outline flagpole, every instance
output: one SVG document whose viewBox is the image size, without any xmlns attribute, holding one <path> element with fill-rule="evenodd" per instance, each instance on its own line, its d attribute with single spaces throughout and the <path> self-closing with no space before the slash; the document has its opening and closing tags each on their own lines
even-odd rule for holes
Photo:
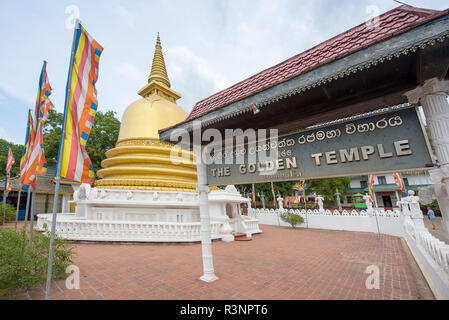
<svg viewBox="0 0 449 320">
<path fill-rule="evenodd" d="M 20 202 L 22 187 L 20 183 L 19 184 L 19 189 L 18 196 L 17 207 L 15 223 L 15 230 L 17 230 L 18 217 L 19 213 L 20 206 Z"/>
<path fill-rule="evenodd" d="M 32 251 L 33 236 L 34 220 L 34 201 L 36 196 L 36 192 L 38 181 L 38 175 L 36 172 L 35 177 L 35 188 L 33 188 L 31 204 L 30 221 L 30 237 L 29 241 L 30 251 Z M 37 111 L 36 118 L 36 122 L 35 127 L 36 129 L 35 138 L 37 137 L 38 133 L 40 117 L 40 109 L 39 111 L 40 103 L 40 98 L 42 94 L 39 90 L 38 94 L 38 105 L 35 109 L 35 114 Z M 42 89 L 40 86 L 42 82 L 42 76 L 46 73 L 46 69 L 47 61 L 44 60 L 40 78 L 39 83 L 39 87 L 41 91 Z"/>
<path fill-rule="evenodd" d="M 3 213 L 3 227 L 5 224 L 6 208 L 6 195 L 7 181 L 7 177 L 5 174 L 5 184 L 3 194 L 3 210 L 4 208 Z M 6 174 L 6 171 L 5 172 Z"/>
<path fill-rule="evenodd" d="M 30 185 L 27 191 L 27 199 L 25 212 L 24 225 L 23 229 L 24 231 L 24 240 L 25 242 L 26 230 L 26 226 L 28 218 L 28 214 L 30 202 L 31 196 L 31 187 Z"/>
<path fill-rule="evenodd" d="M 36 188 L 33 188 L 31 204 L 31 210 L 30 215 L 31 213 L 30 224 L 30 237 L 29 241 L 30 251 L 32 251 L 33 234 L 34 222 L 34 206 L 36 194 Z M 37 175 L 36 178 L 37 180 Z"/>
<path fill-rule="evenodd" d="M 7 190 L 8 175 L 7 171 L 8 165 L 9 155 L 10 145 L 8 146 L 7 161 L 5 171 L 5 183 L 3 195 L 3 226 L 5 225 L 6 209 L 6 194 Z"/>
<path fill-rule="evenodd" d="M 75 47 L 77 30 L 80 29 L 81 23 L 79 19 L 76 19 L 73 38 L 69 68 L 68 83 L 67 81 L 66 96 L 64 110 L 64 117 L 61 134 L 60 144 L 58 152 L 57 164 L 56 168 L 55 177 L 56 184 L 53 205 L 53 212 L 51 228 L 50 243 L 46 286 L 46 290 L 45 299 L 50 300 L 51 283 L 52 275 L 53 254 L 56 223 L 59 193 L 61 168 L 62 152 L 64 146 L 65 134 L 65 126 L 67 115 L 67 109 L 71 84 L 72 76 L 72 72 L 74 61 Z"/>
</svg>

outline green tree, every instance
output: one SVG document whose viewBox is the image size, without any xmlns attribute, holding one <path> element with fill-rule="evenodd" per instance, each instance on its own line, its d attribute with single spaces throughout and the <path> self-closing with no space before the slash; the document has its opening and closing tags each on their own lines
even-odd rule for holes
<svg viewBox="0 0 449 320">
<path fill-rule="evenodd" d="M 96 114 L 86 147 L 86 149 L 92 162 L 95 172 L 101 169 L 101 162 L 105 157 L 105 152 L 114 147 L 118 137 L 120 126 L 120 122 L 116 117 L 116 113 L 112 111 L 108 111 L 103 113 L 99 110 Z M 52 110 L 44 127 L 44 145 L 47 161 L 50 163 L 56 163 L 60 140 L 63 118 L 63 114 Z"/>
<path fill-rule="evenodd" d="M 273 182 L 276 198 L 279 193 L 283 197 L 287 196 L 291 196 L 293 193 L 293 187 L 298 181 L 286 181 L 282 182 Z M 258 193 L 260 194 L 264 193 L 266 201 L 273 201 L 273 197 L 271 187 L 271 183 L 259 183 L 255 184 L 255 188 L 256 198 Z M 236 187 L 242 194 L 247 195 L 251 195 L 252 191 L 252 184 L 246 184 L 242 185 L 236 185 Z"/>
<path fill-rule="evenodd" d="M 12 143 L 0 138 L 0 178 L 1 180 L 5 179 L 5 173 L 8 154 L 8 148 L 10 145 L 14 156 L 15 162 L 11 170 L 11 177 L 14 177 L 20 174 L 20 160 L 22 153 L 23 149 L 23 145 Z"/>
<path fill-rule="evenodd" d="M 105 152 L 113 148 L 114 148 L 117 141 L 120 128 L 120 121 L 115 117 L 116 113 L 112 111 L 108 111 L 104 113 L 97 112 L 86 148 L 96 173 L 101 167 L 101 163 L 105 158 Z"/>
<path fill-rule="evenodd" d="M 308 194 L 316 192 L 315 193 L 324 197 L 324 201 L 329 205 L 337 205 L 335 193 L 337 192 L 337 188 L 342 197 L 349 189 L 350 181 L 350 177 L 342 177 L 338 178 L 321 179 L 311 180 L 306 182 L 306 190 Z"/>
</svg>

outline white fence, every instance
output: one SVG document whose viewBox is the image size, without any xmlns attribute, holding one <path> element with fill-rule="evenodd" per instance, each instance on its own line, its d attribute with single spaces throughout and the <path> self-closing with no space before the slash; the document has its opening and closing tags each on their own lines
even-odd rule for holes
<svg viewBox="0 0 449 320">
<path fill-rule="evenodd" d="M 62 238 L 74 240 L 103 241 L 156 242 L 197 242 L 201 241 L 201 229 L 200 222 L 194 223 L 149 222 L 109 221 L 95 221 L 75 218 L 73 215 L 60 214 L 57 216 L 56 233 Z M 43 231 L 50 230 L 52 222 L 51 218 L 52 214 L 39 214 L 37 229 Z M 217 239 L 221 238 L 220 230 L 222 223 L 211 222 L 211 233 L 212 239 Z"/>
<path fill-rule="evenodd" d="M 317 210 L 308 210 L 290 209 L 288 212 L 294 213 L 303 217 L 305 223 L 298 225 L 298 227 L 318 229 L 340 230 L 381 233 L 398 236 L 404 236 L 403 220 L 403 216 L 400 211 L 380 210 L 373 210 L 368 212 L 363 210 L 359 212 L 355 210 L 349 211 L 345 210 L 341 211 L 333 210 L 335 211 L 325 210 L 321 211 Z M 282 226 L 291 226 L 283 221 L 280 217 L 280 212 L 287 212 L 288 210 L 260 209 L 249 209 L 248 215 L 259 220 L 259 224 Z"/>
</svg>

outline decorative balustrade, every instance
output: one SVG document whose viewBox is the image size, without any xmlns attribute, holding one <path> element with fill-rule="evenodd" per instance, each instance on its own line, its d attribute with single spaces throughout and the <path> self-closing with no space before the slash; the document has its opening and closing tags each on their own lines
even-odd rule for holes
<svg viewBox="0 0 449 320">
<path fill-rule="evenodd" d="M 359 211 L 355 210 L 340 210 L 296 209 L 262 209 L 257 208 L 253 209 L 249 209 L 248 215 L 259 220 L 260 224 L 274 225 L 279 226 L 289 226 L 289 224 L 283 221 L 280 217 L 280 213 L 287 212 L 300 215 L 304 219 L 304 223 L 297 227 L 336 230 L 356 231 L 382 233 L 394 235 L 398 236 L 402 236 L 404 232 L 403 225 L 403 217 L 400 211 L 396 210 L 393 211 L 389 210 L 376 209 Z"/>
<path fill-rule="evenodd" d="M 58 216 L 58 222 L 56 226 L 56 233 L 62 238 L 74 240 L 105 241 L 123 241 L 138 242 L 142 241 L 161 242 L 194 242 L 201 241 L 201 226 L 199 222 L 195 223 L 176 223 L 166 222 L 162 223 L 156 222 L 135 222 L 113 221 L 105 221 L 77 220 L 72 217 Z M 39 215 L 39 224 L 36 228 L 43 231 L 51 229 L 51 215 Z M 212 239 L 220 239 L 220 230 L 222 223 L 213 222 L 211 225 L 211 231 Z"/>
<path fill-rule="evenodd" d="M 448 245 L 436 238 L 428 232 L 423 231 L 419 233 L 419 243 L 421 246 L 432 259 L 445 273 L 449 280 L 449 245 Z"/>
</svg>

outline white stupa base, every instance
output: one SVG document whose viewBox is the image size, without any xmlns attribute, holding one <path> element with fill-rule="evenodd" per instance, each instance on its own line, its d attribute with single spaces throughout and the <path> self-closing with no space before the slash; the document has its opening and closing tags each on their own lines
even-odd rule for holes
<svg viewBox="0 0 449 320">
<path fill-rule="evenodd" d="M 57 214 L 56 234 L 64 239 L 83 241 L 144 242 L 201 242 L 201 229 L 199 211 L 198 193 L 162 191 L 143 191 L 115 190 L 91 188 L 87 185 L 81 185 L 74 195 L 76 205 L 76 214 Z M 257 219 L 240 215 L 240 203 L 249 201 L 238 193 L 233 186 L 228 186 L 226 190 L 212 191 L 209 195 L 209 202 L 211 226 L 211 236 L 213 240 L 233 241 L 232 231 L 248 234 L 261 233 Z M 36 229 L 43 231 L 51 230 L 52 214 L 39 214 Z"/>
</svg>

